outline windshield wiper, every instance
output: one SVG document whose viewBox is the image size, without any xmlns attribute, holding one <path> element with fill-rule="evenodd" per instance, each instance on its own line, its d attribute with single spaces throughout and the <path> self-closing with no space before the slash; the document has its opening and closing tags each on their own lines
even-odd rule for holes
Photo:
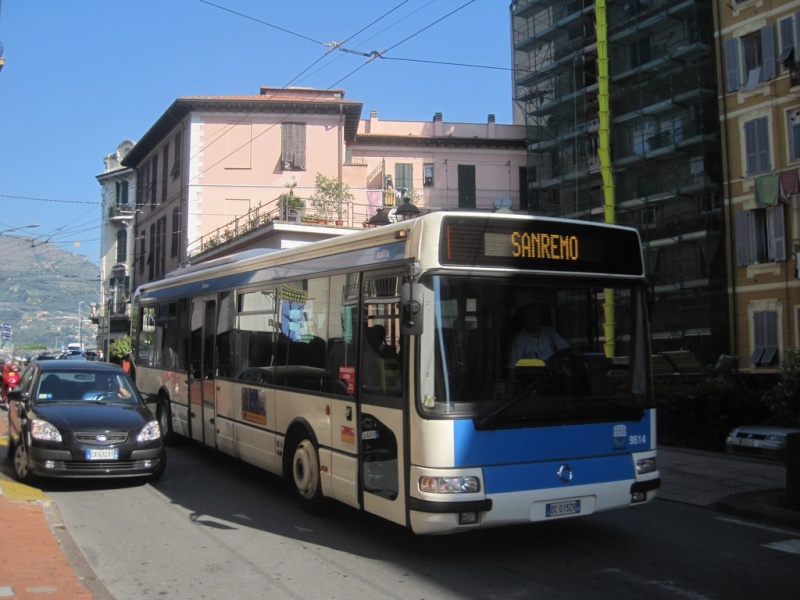
<svg viewBox="0 0 800 600">
<path fill-rule="evenodd" d="M 516 404 L 521 400 L 534 394 L 534 386 L 532 385 L 525 388 L 523 392 L 513 398 L 509 401 L 497 408 L 490 411 L 478 419 L 476 419 L 476 428 L 481 429 L 489 427 L 493 423 L 495 418 Z"/>
</svg>

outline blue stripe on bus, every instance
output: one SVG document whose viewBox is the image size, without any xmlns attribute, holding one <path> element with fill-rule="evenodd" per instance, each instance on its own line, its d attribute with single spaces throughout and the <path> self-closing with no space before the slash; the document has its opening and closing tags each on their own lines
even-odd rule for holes
<svg viewBox="0 0 800 600">
<path fill-rule="evenodd" d="M 573 460 L 563 460 L 501 466 L 484 467 L 484 485 L 486 494 L 508 493 L 526 490 L 537 490 L 555 488 L 562 488 L 635 479 L 632 459 L 627 453 L 614 456 L 591 457 Z M 572 475 L 571 481 L 563 482 L 557 474 L 561 465 L 568 465 Z"/>
<path fill-rule="evenodd" d="M 173 285 L 163 285 L 163 281 L 152 287 L 145 285 L 141 292 L 141 299 L 163 299 L 199 295 L 225 289 L 238 288 L 257 283 L 261 283 L 281 279 L 295 279 L 334 270 L 386 263 L 404 259 L 405 253 L 405 242 L 395 242 L 387 244 L 343 253 L 337 253 L 287 264 L 281 264 L 260 268 L 255 267 L 247 271 L 214 277 L 212 273 L 208 279 L 179 283 L 180 276 L 172 281 Z M 275 255 L 268 255 L 266 260 L 273 260 Z M 236 268 L 234 264 L 227 266 L 227 269 Z M 196 278 L 197 272 L 190 275 Z"/>
<path fill-rule="evenodd" d="M 646 411 L 641 421 L 623 421 L 554 426 L 479 431 L 475 429 L 473 420 L 454 420 L 454 445 L 455 467 L 471 467 L 483 465 L 506 465 L 533 462 L 640 452 L 652 449 L 655 440 L 650 429 L 651 421 L 650 411 Z"/>
</svg>

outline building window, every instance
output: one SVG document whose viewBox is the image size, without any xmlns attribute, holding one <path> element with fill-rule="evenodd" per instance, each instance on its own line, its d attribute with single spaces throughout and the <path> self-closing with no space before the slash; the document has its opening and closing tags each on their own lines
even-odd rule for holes
<svg viewBox="0 0 800 600">
<path fill-rule="evenodd" d="M 122 229 L 117 232 L 117 254 L 116 263 L 125 263 L 127 259 L 127 230 Z"/>
<path fill-rule="evenodd" d="M 129 201 L 129 183 L 126 179 L 126 181 L 120 181 L 116 182 L 116 205 L 127 205 Z"/>
<path fill-rule="evenodd" d="M 179 251 L 181 222 L 180 208 L 175 208 L 172 213 L 171 249 L 171 257 L 178 256 Z"/>
<path fill-rule="evenodd" d="M 289 170 L 305 170 L 306 164 L 306 125 L 302 123 L 283 123 L 282 126 L 281 166 L 284 171 Z"/>
<path fill-rule="evenodd" d="M 146 244 L 145 233 L 143 232 L 139 238 L 139 242 L 138 255 L 137 257 L 138 261 L 138 270 L 140 274 L 144 273 L 145 262 L 146 248 Z"/>
<path fill-rule="evenodd" d="M 782 261 L 786 261 L 786 238 L 784 220 L 784 204 L 779 204 L 773 207 L 739 211 L 735 215 L 735 226 L 737 261 L 738 266 Z"/>
<path fill-rule="evenodd" d="M 413 190 L 413 164 L 407 163 L 397 163 L 395 166 L 395 182 L 394 180 L 395 189 L 400 197 L 406 194 L 409 190 Z"/>
<path fill-rule="evenodd" d="M 731 92 L 736 91 L 742 88 L 751 89 L 764 82 L 772 80 L 776 77 L 776 68 L 777 58 L 775 52 L 775 37 L 773 24 L 769 23 L 757 32 L 725 41 L 726 91 Z"/>
<path fill-rule="evenodd" d="M 168 187 L 168 178 L 169 172 L 168 168 L 169 150 L 169 143 L 164 144 L 162 156 L 163 163 L 162 167 L 161 198 L 161 202 L 162 204 L 166 203 L 167 199 Z"/>
<path fill-rule="evenodd" d="M 156 225 L 152 224 L 150 227 L 149 251 L 147 260 L 148 268 L 148 279 L 151 281 L 155 279 L 155 267 L 156 263 L 155 259 L 156 253 Z"/>
<path fill-rule="evenodd" d="M 752 177 L 762 174 L 767 173 L 771 171 L 771 164 L 769 130 L 769 125 L 767 117 L 760 117 L 744 123 L 745 162 L 745 176 Z"/>
<path fill-rule="evenodd" d="M 775 364 L 778 356 L 778 314 L 776 310 L 753 311 L 753 332 L 754 350 L 750 360 L 751 364 L 758 367 L 768 367 Z"/>
<path fill-rule="evenodd" d="M 178 177 L 180 171 L 181 159 L 182 158 L 181 153 L 182 149 L 181 147 L 182 135 L 181 131 L 178 131 L 175 136 L 174 145 L 174 149 L 173 166 L 171 172 L 171 176 L 173 179 Z"/>
<path fill-rule="evenodd" d="M 795 108 L 787 112 L 788 135 L 789 143 L 790 160 L 795 161 L 800 160 L 800 108 Z"/>
<path fill-rule="evenodd" d="M 160 279 L 164 277 L 165 273 L 166 245 L 166 231 L 167 221 L 166 217 L 162 217 L 156 222 L 155 247 L 154 261 L 155 263 L 155 275 L 156 279 Z"/>
<path fill-rule="evenodd" d="M 151 162 L 150 175 L 151 176 L 149 194 L 149 203 L 151 207 L 156 205 L 157 186 L 158 172 L 158 155 L 156 154 L 151 158 Z"/>
</svg>

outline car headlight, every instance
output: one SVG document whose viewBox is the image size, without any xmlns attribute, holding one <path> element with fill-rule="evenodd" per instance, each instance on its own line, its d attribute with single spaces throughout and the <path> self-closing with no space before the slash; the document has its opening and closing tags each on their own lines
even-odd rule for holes
<svg viewBox="0 0 800 600">
<path fill-rule="evenodd" d="M 30 432 L 32 437 L 37 440 L 55 442 L 61 442 L 62 440 L 61 434 L 57 428 L 48 422 L 40 419 L 32 419 L 30 427 Z"/>
<path fill-rule="evenodd" d="M 419 488 L 421 492 L 450 494 L 467 493 L 474 493 L 480 491 L 480 482 L 478 478 L 473 476 L 443 477 L 423 476 L 419 480 Z"/>
<path fill-rule="evenodd" d="M 776 434 L 770 434 L 765 437 L 766 441 L 783 442 L 785 441 L 785 437 L 784 435 Z"/>
<path fill-rule="evenodd" d="M 155 420 L 151 420 L 145 425 L 137 437 L 137 442 L 144 442 L 156 440 L 161 437 L 160 428 L 158 422 Z"/>
</svg>

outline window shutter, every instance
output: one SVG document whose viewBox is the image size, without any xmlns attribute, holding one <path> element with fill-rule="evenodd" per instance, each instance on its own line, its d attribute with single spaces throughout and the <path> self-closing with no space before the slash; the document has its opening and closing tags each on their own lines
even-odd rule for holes
<svg viewBox="0 0 800 600">
<path fill-rule="evenodd" d="M 739 90 L 741 86 L 740 77 L 739 52 L 739 42 L 738 38 L 734 38 L 725 42 L 725 54 L 727 81 L 727 91 L 731 92 Z"/>
<path fill-rule="evenodd" d="M 296 124 L 295 135 L 295 166 L 304 170 L 306 166 L 306 128 L 305 124 Z"/>
<path fill-rule="evenodd" d="M 794 16 L 795 34 L 795 43 L 794 47 L 795 51 L 795 62 L 800 61 L 800 12 L 796 12 Z"/>
<path fill-rule="evenodd" d="M 293 163 L 294 131 L 293 124 L 285 123 L 282 126 L 282 138 L 281 161 L 286 162 Z"/>
<path fill-rule="evenodd" d="M 744 210 L 735 213 L 735 231 L 737 259 L 737 266 L 747 266 L 750 262 L 749 216 L 749 212 Z"/>
<path fill-rule="evenodd" d="M 784 205 L 779 203 L 777 206 L 768 208 L 766 212 L 767 214 L 767 225 L 769 237 L 769 261 L 786 261 L 786 239 L 784 219 Z"/>
<path fill-rule="evenodd" d="M 775 36 L 773 24 L 770 23 L 764 26 L 761 31 L 761 40 L 763 61 L 762 76 L 764 81 L 773 80 L 776 76 Z"/>
</svg>

